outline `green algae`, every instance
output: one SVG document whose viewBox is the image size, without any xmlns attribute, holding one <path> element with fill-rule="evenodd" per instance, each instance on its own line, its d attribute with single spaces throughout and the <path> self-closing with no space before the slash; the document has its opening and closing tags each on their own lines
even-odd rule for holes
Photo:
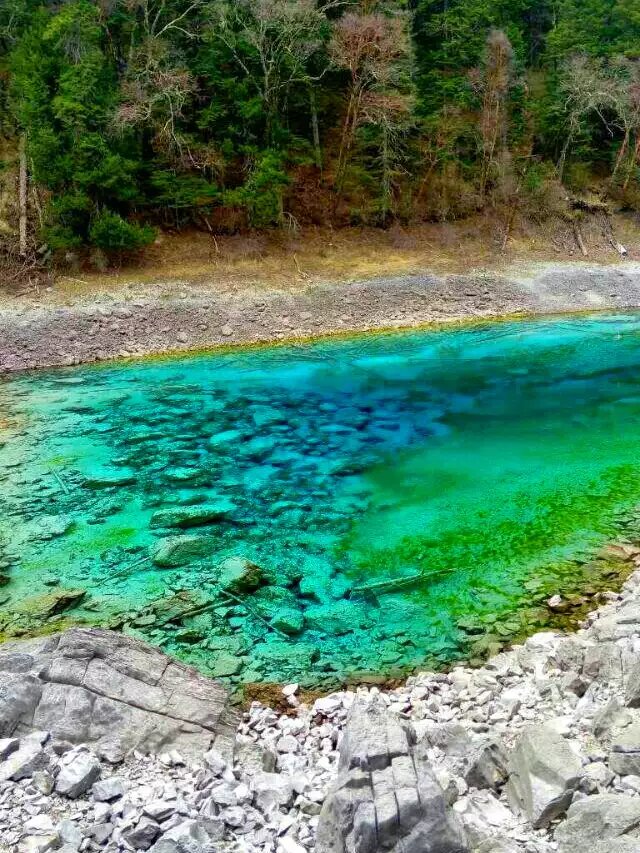
<svg viewBox="0 0 640 853">
<path fill-rule="evenodd" d="M 62 623 L 103 624 L 139 635 L 209 672 L 239 683 L 292 680 L 311 686 L 396 675 L 413 667 L 479 657 L 543 625 L 565 627 L 574 623 L 603 591 L 620 582 L 630 569 L 629 560 L 597 554 L 602 543 L 616 537 L 638 539 L 640 384 L 640 317 L 567 318 L 375 336 L 45 372 L 15 377 L 0 383 L 0 419 L 7 424 L 0 449 L 0 572 L 11 577 L 0 598 L 0 630 L 5 637 L 46 631 Z M 230 596 L 223 577 L 229 564 L 260 566 L 259 581 Z M 61 613 L 43 613 L 37 603 L 63 589 L 87 591 Z M 179 559 L 154 562 L 184 530 L 188 538 Z M 559 593 L 561 611 L 548 609 L 546 599 Z"/>
</svg>

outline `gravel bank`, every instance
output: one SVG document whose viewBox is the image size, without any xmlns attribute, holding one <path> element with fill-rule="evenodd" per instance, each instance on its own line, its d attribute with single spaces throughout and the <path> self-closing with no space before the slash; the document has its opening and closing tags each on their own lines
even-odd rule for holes
<svg viewBox="0 0 640 853">
<path fill-rule="evenodd" d="M 561 265 L 541 264 L 526 268 L 512 268 L 501 274 L 475 271 L 466 275 L 437 276 L 426 274 L 349 283 L 316 285 L 297 291 L 262 291 L 216 292 L 214 283 L 207 289 L 186 285 L 181 292 L 176 285 L 169 291 L 158 285 L 158 293 L 132 285 L 123 295 L 99 295 L 64 307 L 56 303 L 55 294 L 45 295 L 40 303 L 23 299 L 0 307 L 0 371 L 5 372 L 41 367 L 77 364 L 108 359 L 233 344 L 245 344 L 337 333 L 504 316 L 521 312 L 539 313 L 631 308 L 640 307 L 640 265 L 629 262 L 617 266 Z"/>
</svg>

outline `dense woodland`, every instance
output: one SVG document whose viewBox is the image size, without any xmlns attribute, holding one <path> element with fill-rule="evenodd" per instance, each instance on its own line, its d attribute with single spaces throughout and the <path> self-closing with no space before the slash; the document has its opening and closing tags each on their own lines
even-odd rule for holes
<svg viewBox="0 0 640 853">
<path fill-rule="evenodd" d="M 52 257 L 84 248 L 98 257 L 138 249 L 153 240 L 157 228 L 201 227 L 216 233 L 261 228 L 452 220 L 491 210 L 507 234 L 515 216 L 543 219 L 561 214 L 567 198 L 594 189 L 625 209 L 640 209 L 640 0 L 225 0 L 0 0 L 0 133 L 5 171 L 21 158 L 22 241 Z"/>
</svg>

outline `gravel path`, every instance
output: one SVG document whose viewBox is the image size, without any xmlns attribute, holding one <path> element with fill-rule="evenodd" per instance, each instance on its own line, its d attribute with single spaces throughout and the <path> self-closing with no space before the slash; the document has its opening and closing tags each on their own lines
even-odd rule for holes
<svg viewBox="0 0 640 853">
<path fill-rule="evenodd" d="M 519 313 L 546 313 L 640 307 L 640 264 L 629 262 L 614 266 L 592 266 L 581 264 L 544 264 L 507 270 L 504 274 L 482 272 L 445 276 L 425 274 L 349 283 L 313 285 L 298 291 L 259 291 L 219 292 L 203 286 L 152 290 L 134 285 L 115 295 L 100 294 L 62 306 L 54 294 L 46 294 L 40 303 L 24 298 L 0 304 L 0 372 L 84 363 L 116 358 L 227 345 L 274 341 L 351 331 L 407 327 L 433 322 L 446 322 L 504 316 Z"/>
</svg>

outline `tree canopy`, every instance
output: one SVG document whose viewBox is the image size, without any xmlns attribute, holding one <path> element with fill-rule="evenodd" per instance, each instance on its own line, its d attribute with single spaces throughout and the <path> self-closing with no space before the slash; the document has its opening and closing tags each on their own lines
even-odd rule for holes
<svg viewBox="0 0 640 853">
<path fill-rule="evenodd" d="M 107 252 L 137 249 L 153 239 L 154 228 L 194 226 L 223 231 L 311 223 L 349 224 L 463 217 L 489 208 L 522 206 L 537 217 L 552 213 L 560 182 L 577 191 L 594 182 L 625 207 L 640 208 L 640 5 L 637 0 L 114 0 L 0 0 L 0 134 L 7 140 L 24 140 L 30 177 L 40 196 L 36 237 L 54 253 L 87 246 Z"/>
</svg>

